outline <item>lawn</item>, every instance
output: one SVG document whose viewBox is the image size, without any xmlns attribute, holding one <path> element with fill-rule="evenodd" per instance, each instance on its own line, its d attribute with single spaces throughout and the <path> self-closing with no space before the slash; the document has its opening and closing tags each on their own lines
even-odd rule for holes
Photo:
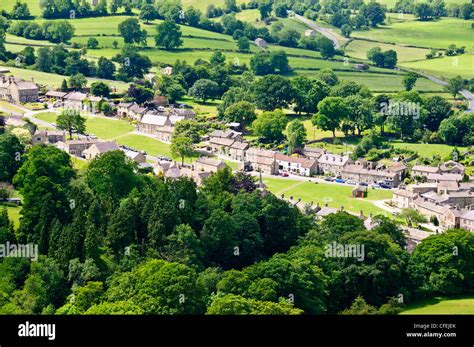
<svg viewBox="0 0 474 347">
<path fill-rule="evenodd" d="M 21 207 L 14 206 L 16 207 L 11 206 L 7 206 L 7 211 L 10 221 L 12 221 L 14 223 L 14 227 L 17 228 L 18 228 L 19 224 Z M 1 206 L 0 204 L 0 209 L 3 208 L 2 204 Z"/>
<path fill-rule="evenodd" d="M 416 151 L 421 157 L 431 158 L 436 155 L 440 155 L 443 158 L 448 156 L 452 152 L 455 147 L 444 144 L 432 144 L 412 143 L 396 141 L 389 142 L 396 148 L 408 149 Z M 456 147 L 462 152 L 468 149 L 465 147 Z"/>
<path fill-rule="evenodd" d="M 27 3 L 27 4 L 30 11 L 31 15 L 36 16 L 37 16 L 41 15 L 40 2 L 39 0 L 24 0 L 20 2 Z M 1 0 L 1 10 L 5 10 L 9 12 L 13 9 L 14 5 L 18 0 Z"/>
<path fill-rule="evenodd" d="M 71 156 L 71 160 L 74 168 L 80 172 L 84 171 L 88 166 L 88 162 L 86 160 L 73 156 Z"/>
<path fill-rule="evenodd" d="M 94 117 L 86 116 L 86 131 L 90 134 L 94 134 L 99 138 L 104 140 L 108 140 L 116 138 L 124 135 L 134 130 L 134 126 L 124 120 L 113 118 Z M 35 118 L 51 123 L 55 122 L 57 117 L 57 113 L 48 112 L 43 113 L 35 114 Z"/>
<path fill-rule="evenodd" d="M 293 196 L 294 200 L 301 198 L 305 202 L 323 205 L 327 203 L 330 207 L 337 208 L 344 206 L 345 209 L 358 214 L 362 209 L 365 215 L 374 214 L 382 214 L 389 215 L 387 212 L 377 207 L 367 200 L 375 200 L 390 199 L 392 196 L 392 192 L 387 190 L 369 190 L 367 199 L 356 199 L 351 197 L 351 192 L 354 187 L 350 186 L 332 184 L 318 183 L 318 184 L 305 181 L 277 178 L 264 178 L 264 182 L 267 186 L 269 190 L 279 197 L 283 194 L 287 197 Z"/>
<path fill-rule="evenodd" d="M 130 134 L 121 137 L 117 139 L 117 142 L 122 145 L 125 145 L 138 150 L 142 150 L 146 151 L 148 155 L 156 156 L 160 155 L 170 157 L 171 155 L 169 149 L 170 145 L 162 142 L 157 139 L 154 139 L 147 136 L 135 134 Z"/>
<path fill-rule="evenodd" d="M 455 77 L 459 75 L 467 79 L 474 78 L 474 55 L 470 54 L 463 54 L 463 55 L 451 57 L 445 57 L 434 59 L 411 62 L 405 62 L 399 65 L 401 66 L 416 70 L 421 70 L 430 74 L 441 77 L 450 78 Z"/>
<path fill-rule="evenodd" d="M 47 86 L 51 88 L 59 88 L 61 84 L 64 79 L 68 79 L 68 76 L 65 76 L 49 73 L 26 69 L 16 68 L 8 66 L 7 68 L 10 70 L 10 74 L 16 77 L 22 78 L 26 80 L 30 80 L 33 78 L 36 83 Z M 95 78 L 87 78 L 89 87 L 94 81 L 102 81 L 107 83 L 111 88 L 115 88 L 119 91 L 123 91 L 129 88 L 126 83 L 119 81 L 104 80 Z"/>
<path fill-rule="evenodd" d="M 384 51 L 389 50 L 393 50 L 397 52 L 398 62 L 404 62 L 417 60 L 426 59 L 426 54 L 430 53 L 430 49 L 417 48 L 386 44 L 367 41 L 361 40 L 353 40 L 346 46 L 345 51 L 348 56 L 360 59 L 367 60 L 367 52 L 374 47 L 380 47 Z"/>
<path fill-rule="evenodd" d="M 459 314 L 474 314 L 474 297 L 466 298 L 454 298 L 436 297 L 431 299 L 422 301 L 418 303 L 408 306 L 407 309 L 399 314 L 406 315 L 433 315 L 444 314 L 448 315 Z"/>
<path fill-rule="evenodd" d="M 382 26 L 376 29 L 353 32 L 352 35 L 355 38 L 363 38 L 382 42 L 416 46 L 421 47 L 446 49 L 451 44 L 455 44 L 458 46 L 465 46 L 467 51 L 474 51 L 474 40 L 472 40 L 473 31 L 470 26 L 474 21 L 451 18 L 442 18 L 442 20 L 421 22 L 419 21 L 405 21 L 398 23 L 394 23 L 388 26 Z"/>
<path fill-rule="evenodd" d="M 386 5 L 388 9 L 393 9 L 397 1 L 398 0 L 377 0 L 376 2 L 380 3 L 381 4 Z M 470 1 L 468 0 L 445 0 L 446 5 L 448 6 L 451 4 L 460 4 L 467 3 Z M 428 2 L 426 1 L 420 0 L 416 2 Z M 370 2 L 370 0 L 365 0 L 366 3 Z"/>
<path fill-rule="evenodd" d="M 6 113 L 7 111 L 19 114 L 23 114 L 24 112 L 23 110 L 8 102 L 1 100 L 0 101 L 0 109 L 4 110 Z"/>
</svg>

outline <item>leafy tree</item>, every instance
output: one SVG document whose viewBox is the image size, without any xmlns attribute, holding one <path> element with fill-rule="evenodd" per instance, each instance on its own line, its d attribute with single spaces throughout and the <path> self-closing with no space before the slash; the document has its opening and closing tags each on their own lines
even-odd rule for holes
<svg viewBox="0 0 474 347">
<path fill-rule="evenodd" d="M 323 59 L 329 59 L 333 57 L 336 53 L 333 42 L 329 39 L 324 36 L 321 36 L 318 40 L 318 44 L 321 55 Z"/>
<path fill-rule="evenodd" d="M 86 130 L 86 124 L 85 126 L 86 119 L 80 115 L 80 111 L 73 109 L 65 109 L 56 119 L 57 128 L 67 131 L 71 140 L 73 133 L 84 134 Z"/>
<path fill-rule="evenodd" d="M 266 301 L 259 301 L 232 294 L 214 297 L 207 311 L 207 314 L 214 315 L 299 315 L 303 313 L 301 309 L 294 308 L 292 304 L 283 301 L 278 303 Z"/>
<path fill-rule="evenodd" d="M 240 101 L 229 106 L 226 110 L 224 114 L 225 120 L 229 122 L 235 122 L 240 123 L 242 128 L 251 124 L 256 118 L 255 107 L 252 103 L 245 101 Z"/>
<path fill-rule="evenodd" d="M 448 84 L 448 85 L 445 86 L 445 90 L 450 93 L 453 97 L 455 100 L 460 91 L 464 89 L 464 84 L 463 79 L 459 76 L 449 79 Z"/>
<path fill-rule="evenodd" d="M 373 110 L 371 101 L 359 95 L 352 95 L 346 98 L 347 111 L 348 109 L 347 116 L 348 122 L 351 128 L 357 129 L 359 137 L 363 130 L 369 129 L 373 127 Z"/>
<path fill-rule="evenodd" d="M 359 295 L 353 302 L 349 308 L 342 311 L 341 314 L 346 315 L 373 315 L 378 313 L 377 308 L 371 305 L 367 304 L 363 297 Z"/>
<path fill-rule="evenodd" d="M 417 74 L 413 73 L 407 73 L 409 74 L 405 75 L 402 82 L 404 86 L 406 91 L 409 91 L 413 89 L 416 83 L 418 76 Z"/>
<path fill-rule="evenodd" d="M 195 120 L 183 120 L 175 123 L 175 128 L 173 132 L 173 137 L 180 138 L 187 138 L 191 139 L 193 143 L 199 143 L 201 140 L 201 136 L 205 134 L 207 129 L 206 129 L 205 125 Z"/>
<path fill-rule="evenodd" d="M 95 193 L 99 196 L 117 201 L 127 195 L 133 188 L 136 184 L 136 177 L 134 173 L 135 164 L 129 161 L 122 151 L 110 151 L 92 160 L 87 169 L 86 174 L 86 182 L 92 190 Z"/>
<path fill-rule="evenodd" d="M 446 143 L 452 145 L 472 145 L 474 142 L 473 136 L 474 132 L 474 121 L 471 115 L 467 113 L 468 114 L 456 114 L 452 116 L 441 121 L 439 128 L 438 133 L 441 139 Z"/>
<path fill-rule="evenodd" d="M 451 108 L 451 104 L 445 99 L 439 96 L 433 96 L 426 99 L 424 106 L 427 112 L 427 115 L 424 121 L 426 128 L 432 131 L 437 131 L 442 121 L 452 115 L 453 112 Z"/>
<path fill-rule="evenodd" d="M 12 10 L 10 14 L 10 18 L 13 19 L 29 19 L 31 15 L 27 4 L 26 3 L 22 3 L 18 0 L 14 5 Z"/>
<path fill-rule="evenodd" d="M 283 132 L 287 124 L 287 120 L 285 114 L 281 110 L 277 110 L 272 112 L 265 112 L 260 115 L 252 124 L 252 128 L 255 134 L 261 139 L 265 141 L 270 142 L 281 141 L 284 137 Z"/>
<path fill-rule="evenodd" d="M 312 80 L 304 76 L 299 76 L 292 79 L 292 84 L 294 92 L 295 111 L 300 112 L 305 112 L 308 114 L 312 113 L 317 112 L 317 104 L 329 95 L 330 91 L 329 87 L 323 82 L 318 80 Z"/>
<path fill-rule="evenodd" d="M 327 97 L 318 103 L 318 108 L 319 112 L 313 116 L 312 121 L 313 125 L 318 127 L 323 130 L 328 131 L 332 131 L 334 140 L 336 136 L 335 131 L 339 129 L 341 120 L 347 117 L 349 111 L 345 102 L 343 98 L 339 97 Z"/>
<path fill-rule="evenodd" d="M 98 40 L 96 38 L 92 37 L 88 39 L 87 44 L 87 48 L 90 49 L 97 49 L 99 44 Z"/>
<path fill-rule="evenodd" d="M 350 25 L 346 24 L 343 24 L 341 28 L 341 32 L 344 37 L 349 38 L 352 31 L 352 27 Z"/>
<path fill-rule="evenodd" d="M 141 8 L 139 16 L 140 19 L 145 21 L 146 24 L 158 18 L 158 13 L 155 7 L 151 4 L 143 4 Z"/>
<path fill-rule="evenodd" d="M 205 103 L 208 99 L 212 99 L 216 98 L 218 88 L 218 84 L 212 80 L 206 79 L 198 79 L 189 90 L 189 95 L 195 98 L 200 99 Z"/>
<path fill-rule="evenodd" d="M 169 20 L 165 20 L 160 24 L 156 27 L 157 33 L 155 37 L 155 42 L 157 47 L 161 47 L 167 50 L 170 50 L 182 46 L 183 42 L 181 39 L 181 35 L 182 35 L 180 27 L 174 22 Z"/>
<path fill-rule="evenodd" d="M 114 60 L 118 62 L 121 66 L 119 70 L 119 78 L 123 80 L 128 80 L 135 77 L 138 78 L 142 78 L 144 74 L 148 72 L 152 65 L 150 59 L 146 56 L 139 54 L 136 48 L 131 45 L 125 45 L 122 49 L 120 54 L 114 57 Z"/>
<path fill-rule="evenodd" d="M 142 85 L 136 84 L 130 84 L 128 91 L 127 89 L 127 94 L 131 99 L 135 100 L 138 104 L 142 104 L 153 99 L 154 94 L 153 90 Z"/>
<path fill-rule="evenodd" d="M 361 13 L 364 17 L 369 22 L 372 27 L 376 27 L 378 25 L 383 23 L 385 19 L 385 10 L 382 6 L 382 5 L 376 2 L 370 2 L 370 3 L 361 7 L 360 10 Z"/>
<path fill-rule="evenodd" d="M 173 103 L 180 99 L 186 95 L 186 91 L 180 82 L 179 79 L 172 76 L 163 76 L 160 83 L 159 87 L 160 93 L 168 98 L 170 103 Z"/>
<path fill-rule="evenodd" d="M 289 153 L 293 153 L 294 152 L 296 148 L 300 148 L 303 147 L 304 143 L 306 142 L 306 138 L 307 134 L 306 129 L 304 125 L 301 121 L 297 119 L 289 124 L 287 131 L 288 131 L 289 145 Z"/>
<path fill-rule="evenodd" d="M 0 134 L 0 181 L 7 182 L 11 182 L 13 178 L 22 164 L 23 161 L 24 145 L 22 145 L 17 137 L 11 134 L 6 133 L 4 134 Z"/>
<path fill-rule="evenodd" d="M 69 88 L 76 90 L 80 90 L 87 85 L 87 80 L 83 74 L 79 73 L 76 74 L 71 76 L 70 77 L 68 81 Z"/>
<path fill-rule="evenodd" d="M 170 150 L 173 157 L 177 158 L 181 158 L 182 164 L 184 164 L 184 158 L 189 157 L 194 153 L 192 139 L 184 137 L 173 137 L 171 141 L 171 145 Z"/>
<path fill-rule="evenodd" d="M 427 219 L 416 210 L 409 208 L 405 209 L 404 208 L 400 214 L 399 213 L 399 218 L 404 219 L 409 227 L 410 226 L 416 225 L 422 223 L 426 223 Z"/>
<path fill-rule="evenodd" d="M 107 97 L 109 96 L 111 91 L 109 86 L 106 83 L 98 81 L 91 84 L 91 88 L 90 90 L 93 95 L 98 96 Z"/>
<path fill-rule="evenodd" d="M 416 247 L 410 260 L 409 271 L 415 283 L 415 287 L 420 294 L 436 295 L 449 295 L 467 293 L 472 292 L 474 284 L 473 277 L 474 259 L 473 255 L 474 251 L 474 235 L 467 231 L 460 229 L 451 229 L 445 232 L 431 236 L 425 239 Z"/>
<path fill-rule="evenodd" d="M 338 79 L 337 75 L 330 69 L 322 69 L 318 71 L 317 78 L 325 83 L 330 86 L 334 86 L 335 85 L 339 82 Z"/>
<path fill-rule="evenodd" d="M 431 20 L 433 16 L 433 10 L 429 3 L 419 3 L 415 4 L 413 10 L 414 14 L 420 21 L 424 21 Z"/>
<path fill-rule="evenodd" d="M 250 50 L 250 40 L 245 36 L 241 36 L 237 41 L 237 46 L 239 51 L 244 53 L 248 53 Z"/>
<path fill-rule="evenodd" d="M 140 29 L 139 21 L 135 18 L 130 18 L 125 20 L 119 24 L 118 29 L 120 34 L 123 38 L 126 44 L 131 44 L 136 43 L 138 44 L 143 43 L 146 38 L 146 31 Z"/>
<path fill-rule="evenodd" d="M 267 75 L 258 80 L 254 85 L 255 95 L 255 102 L 258 108 L 267 111 L 271 111 L 280 108 L 286 108 L 293 99 L 294 92 L 290 81 L 282 76 L 274 75 Z"/>
</svg>

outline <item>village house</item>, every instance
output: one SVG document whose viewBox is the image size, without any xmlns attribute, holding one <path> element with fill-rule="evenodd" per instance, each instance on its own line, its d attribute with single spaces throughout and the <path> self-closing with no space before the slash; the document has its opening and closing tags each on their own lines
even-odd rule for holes
<svg viewBox="0 0 474 347">
<path fill-rule="evenodd" d="M 474 232 L 474 209 L 470 209 L 472 210 L 463 211 L 463 213 L 460 217 L 460 228 L 462 228 L 469 231 Z"/>
<path fill-rule="evenodd" d="M 226 131 L 220 130 L 214 130 L 213 132 L 209 133 L 209 137 L 212 138 L 216 137 L 219 138 L 225 138 L 232 139 L 237 141 L 241 141 L 243 140 L 242 133 L 230 130 L 224 130 Z"/>
<path fill-rule="evenodd" d="M 427 198 L 419 197 L 413 201 L 413 206 L 418 212 L 424 216 L 429 220 L 435 218 L 439 221 L 440 225 L 446 228 L 454 228 L 459 227 L 460 221 L 460 214 L 459 209 L 454 207 L 448 206 L 444 206 L 438 203 L 431 202 Z"/>
<path fill-rule="evenodd" d="M 162 160 L 155 164 L 154 163 L 153 170 L 154 174 L 158 176 L 159 175 L 163 175 L 163 177 L 170 168 L 172 164 L 172 162 L 170 161 Z"/>
<path fill-rule="evenodd" d="M 393 192 L 392 203 L 392 204 L 398 208 L 402 209 L 411 208 L 413 200 L 419 195 L 408 190 L 402 189 L 398 189 Z"/>
<path fill-rule="evenodd" d="M 72 109 L 80 111 L 85 110 L 85 102 L 87 99 L 87 94 L 80 92 L 71 92 L 64 97 L 63 106 L 64 108 L 68 109 Z"/>
<path fill-rule="evenodd" d="M 312 159 L 305 158 L 285 155 L 280 153 L 276 153 L 276 159 L 278 166 L 278 170 L 281 172 L 287 172 L 303 176 L 310 176 L 317 173 L 318 169 L 318 165 L 316 160 Z"/>
<path fill-rule="evenodd" d="M 45 131 L 36 131 L 34 135 L 32 137 L 32 141 L 33 145 L 39 144 L 40 143 L 49 144 L 53 144 L 59 142 L 64 142 L 66 139 L 66 135 L 64 131 L 52 130 L 49 130 Z"/>
<path fill-rule="evenodd" d="M 216 172 L 219 170 L 226 168 L 227 166 L 222 160 L 218 160 L 206 157 L 201 157 L 196 160 L 195 164 L 194 164 L 197 171 L 210 172 Z"/>
<path fill-rule="evenodd" d="M 171 66 L 167 66 L 163 68 L 162 67 L 161 73 L 162 71 L 162 74 L 169 76 L 173 74 L 173 68 Z"/>
<path fill-rule="evenodd" d="M 465 166 L 452 160 L 448 161 L 443 163 L 439 166 L 439 168 L 442 173 L 449 174 L 456 174 L 463 175 L 464 177 L 465 171 Z"/>
<path fill-rule="evenodd" d="M 328 174 L 334 176 L 340 176 L 343 167 L 348 164 L 352 164 L 352 160 L 347 156 L 343 156 L 336 154 L 331 154 L 327 153 L 319 157 L 318 162 L 318 169 L 320 173 L 324 174 Z"/>
<path fill-rule="evenodd" d="M 438 187 L 438 184 L 434 183 L 417 183 L 419 184 L 414 184 L 408 185 L 406 189 L 416 194 L 420 194 L 431 191 L 437 191 Z"/>
<path fill-rule="evenodd" d="M 143 153 L 139 152 L 132 151 L 128 150 L 124 150 L 124 153 L 130 160 L 135 162 L 139 164 L 143 164 L 146 163 L 146 157 Z"/>
<path fill-rule="evenodd" d="M 455 182 L 458 182 L 462 181 L 464 176 L 460 174 L 440 173 L 431 173 L 427 175 L 427 182 L 430 183 Z"/>
<path fill-rule="evenodd" d="M 63 102 L 65 97 L 68 93 L 66 92 L 58 91 L 54 90 L 50 90 L 45 94 L 45 98 L 48 100 L 53 100 L 61 102 Z"/>
<path fill-rule="evenodd" d="M 316 36 L 316 32 L 315 31 L 311 29 L 307 29 L 306 31 L 305 29 L 304 36 L 307 37 L 312 37 Z"/>
<path fill-rule="evenodd" d="M 245 160 L 245 153 L 248 148 L 249 148 L 249 144 L 246 142 L 234 141 L 230 147 L 229 150 L 230 159 L 241 162 Z"/>
<path fill-rule="evenodd" d="M 359 183 L 365 182 L 369 184 L 374 183 L 382 183 L 390 186 L 391 187 L 396 187 L 400 184 L 401 180 L 400 174 L 381 169 L 376 169 L 364 168 L 364 165 L 350 164 L 345 166 L 340 169 L 340 174 L 341 178 L 349 180 L 353 180 Z"/>
<path fill-rule="evenodd" d="M 401 162 L 395 162 L 387 166 L 387 170 L 391 172 L 399 174 L 401 178 L 405 178 L 407 176 L 408 172 L 408 166 Z"/>
<path fill-rule="evenodd" d="M 231 145 L 235 142 L 233 139 L 216 137 L 212 137 L 209 141 L 209 147 L 211 150 L 219 155 L 229 156 L 230 158 L 230 149 Z"/>
<path fill-rule="evenodd" d="M 131 103 L 119 103 L 117 107 L 117 113 L 119 117 L 123 118 L 127 118 L 131 120 L 138 121 L 140 121 L 145 114 L 147 113 L 147 109 L 143 107 L 140 107 L 137 103 L 133 102 Z"/>
<path fill-rule="evenodd" d="M 322 149 L 323 148 L 305 146 L 303 150 L 303 153 L 307 158 L 312 159 L 319 159 L 322 155 L 326 153 L 326 150 Z"/>
<path fill-rule="evenodd" d="M 86 139 L 84 140 L 69 140 L 65 142 L 59 142 L 55 144 L 56 147 L 61 149 L 65 151 L 71 155 L 82 157 L 84 151 L 94 144 L 99 142 L 99 140 L 95 139 Z"/>
<path fill-rule="evenodd" d="M 439 167 L 426 166 L 422 165 L 414 165 L 411 171 L 412 173 L 412 177 L 418 176 L 419 177 L 426 177 L 430 174 L 435 174 L 440 172 L 440 171 Z"/>
<path fill-rule="evenodd" d="M 245 154 L 245 161 L 239 165 L 239 169 L 246 171 L 254 171 L 259 172 L 270 175 L 276 175 L 278 172 L 278 165 L 276 159 L 276 152 L 268 150 L 261 149 L 254 147 L 250 147 Z"/>
<path fill-rule="evenodd" d="M 83 155 L 87 160 L 91 160 L 103 154 L 111 151 L 120 150 L 119 146 L 114 142 L 110 141 L 105 141 L 107 142 L 98 142 L 93 144 L 87 149 L 83 151 Z"/>
<path fill-rule="evenodd" d="M 4 76 L 0 76 L 0 99 L 15 103 L 37 102 L 39 95 L 39 89 L 37 85 L 32 81 L 26 81 L 20 78 L 16 78 L 13 76 Z"/>
</svg>

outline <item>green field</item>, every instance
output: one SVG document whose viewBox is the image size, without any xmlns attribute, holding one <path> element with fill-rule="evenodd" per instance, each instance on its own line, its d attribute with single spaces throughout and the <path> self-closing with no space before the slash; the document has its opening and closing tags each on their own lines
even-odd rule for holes
<svg viewBox="0 0 474 347">
<path fill-rule="evenodd" d="M 451 57 L 445 57 L 414 62 L 406 62 L 399 65 L 401 66 L 416 70 L 422 70 L 427 73 L 442 77 L 449 78 L 455 77 L 459 75 L 467 79 L 474 78 L 474 54 L 463 54 L 463 55 Z"/>
<path fill-rule="evenodd" d="M 134 130 L 133 126 L 124 120 L 112 118 L 94 117 L 86 116 L 86 130 L 89 134 L 93 134 L 101 139 L 108 140 L 116 138 L 124 135 Z M 35 114 L 35 118 L 51 123 L 54 123 L 56 120 L 57 114 L 49 112 Z"/>
<path fill-rule="evenodd" d="M 7 206 L 7 211 L 9 219 L 14 223 L 14 227 L 17 228 L 18 228 L 19 224 L 21 207 L 19 207 Z M 4 206 L 0 205 L 0 209 L 1 208 Z"/>
<path fill-rule="evenodd" d="M 63 80 L 69 77 L 55 74 L 42 72 L 38 71 L 25 69 L 10 67 L 6 67 L 10 70 L 10 74 L 16 77 L 22 78 L 26 80 L 31 80 L 32 77 L 36 83 L 47 86 L 51 88 L 59 88 Z M 119 91 L 123 91 L 129 88 L 126 83 L 119 81 L 104 80 L 93 78 L 88 78 L 88 85 L 89 85 L 96 81 L 103 81 L 107 83 L 111 88 L 115 88 Z"/>
<path fill-rule="evenodd" d="M 444 18 L 437 21 L 429 21 L 425 22 L 415 21 L 406 21 L 399 23 L 394 23 L 389 26 L 380 26 L 379 28 L 366 31 L 361 31 L 353 32 L 352 36 L 356 38 L 363 38 L 388 43 L 392 43 L 404 45 L 411 45 L 421 47 L 446 49 L 451 44 L 455 44 L 458 46 L 465 46 L 467 51 L 474 51 L 474 40 L 471 39 L 474 31 L 471 27 L 473 20 L 464 20 L 452 18 Z"/>
<path fill-rule="evenodd" d="M 431 51 L 429 49 L 417 48 L 394 45 L 372 42 L 361 40 L 353 40 L 346 46 L 345 51 L 348 56 L 353 57 L 359 59 L 367 59 L 367 51 L 374 47 L 380 47 L 383 51 L 390 50 L 394 50 L 397 52 L 398 60 L 399 62 L 403 62 L 426 59 L 426 55 Z"/>
<path fill-rule="evenodd" d="M 330 207 L 337 208 L 344 206 L 345 209 L 358 214 L 362 209 L 365 215 L 371 214 L 383 214 L 390 215 L 387 212 L 377 207 L 367 200 L 374 200 L 391 199 L 393 192 L 386 190 L 369 190 L 367 199 L 356 199 L 351 197 L 351 191 L 355 186 L 319 183 L 318 184 L 305 181 L 277 178 L 264 178 L 264 182 L 267 186 L 269 190 L 279 197 L 283 194 L 288 198 L 292 195 L 294 200 L 300 198 L 305 202 L 319 203 L 322 207 L 326 202 Z"/>
<path fill-rule="evenodd" d="M 406 315 L 435 315 L 442 314 L 440 315 L 467 314 L 474 314 L 474 297 L 468 298 L 449 298 L 437 297 L 432 299 L 423 301 L 409 306 L 402 312 L 399 314 Z"/>
<path fill-rule="evenodd" d="M 443 144 L 432 144 L 410 143 L 404 142 L 394 141 L 389 143 L 396 148 L 407 149 L 416 151 L 421 157 L 431 158 L 435 155 L 439 155 L 443 158 L 448 156 L 452 152 L 455 147 Z M 465 147 L 456 147 L 462 152 L 468 149 Z"/>
<path fill-rule="evenodd" d="M 156 156 L 160 155 L 170 157 L 169 144 L 164 143 L 156 139 L 151 138 L 147 136 L 135 134 L 130 134 L 121 137 L 117 139 L 117 143 L 131 147 L 137 149 L 146 151 L 148 155 Z"/>
<path fill-rule="evenodd" d="M 40 0 L 24 0 L 21 2 L 26 3 L 27 3 L 31 14 L 34 16 L 38 16 L 41 14 L 40 5 Z M 12 10 L 14 5 L 18 0 L 1 0 L 1 3 L 0 10 L 4 10 L 8 11 L 8 12 Z"/>
<path fill-rule="evenodd" d="M 378 0 L 375 2 L 377 2 L 386 6 L 387 6 L 388 9 L 392 9 L 395 5 L 397 1 L 398 0 Z M 467 3 L 470 1 L 468 0 L 445 0 L 446 5 L 453 4 L 460 4 Z M 428 2 L 425 0 L 419 0 L 416 2 Z M 370 0 L 365 0 L 366 3 L 370 2 Z"/>
</svg>

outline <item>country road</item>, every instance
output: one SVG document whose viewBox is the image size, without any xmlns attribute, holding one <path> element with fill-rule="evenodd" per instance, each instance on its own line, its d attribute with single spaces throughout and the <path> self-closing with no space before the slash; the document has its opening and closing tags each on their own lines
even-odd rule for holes
<svg viewBox="0 0 474 347">
<path fill-rule="evenodd" d="M 294 18 L 297 20 L 302 22 L 313 29 L 317 31 L 332 41 L 336 49 L 339 49 L 341 46 L 337 38 L 331 31 L 331 30 L 321 27 L 317 26 L 315 23 L 308 19 L 300 15 L 296 14 L 294 14 Z"/>
</svg>

